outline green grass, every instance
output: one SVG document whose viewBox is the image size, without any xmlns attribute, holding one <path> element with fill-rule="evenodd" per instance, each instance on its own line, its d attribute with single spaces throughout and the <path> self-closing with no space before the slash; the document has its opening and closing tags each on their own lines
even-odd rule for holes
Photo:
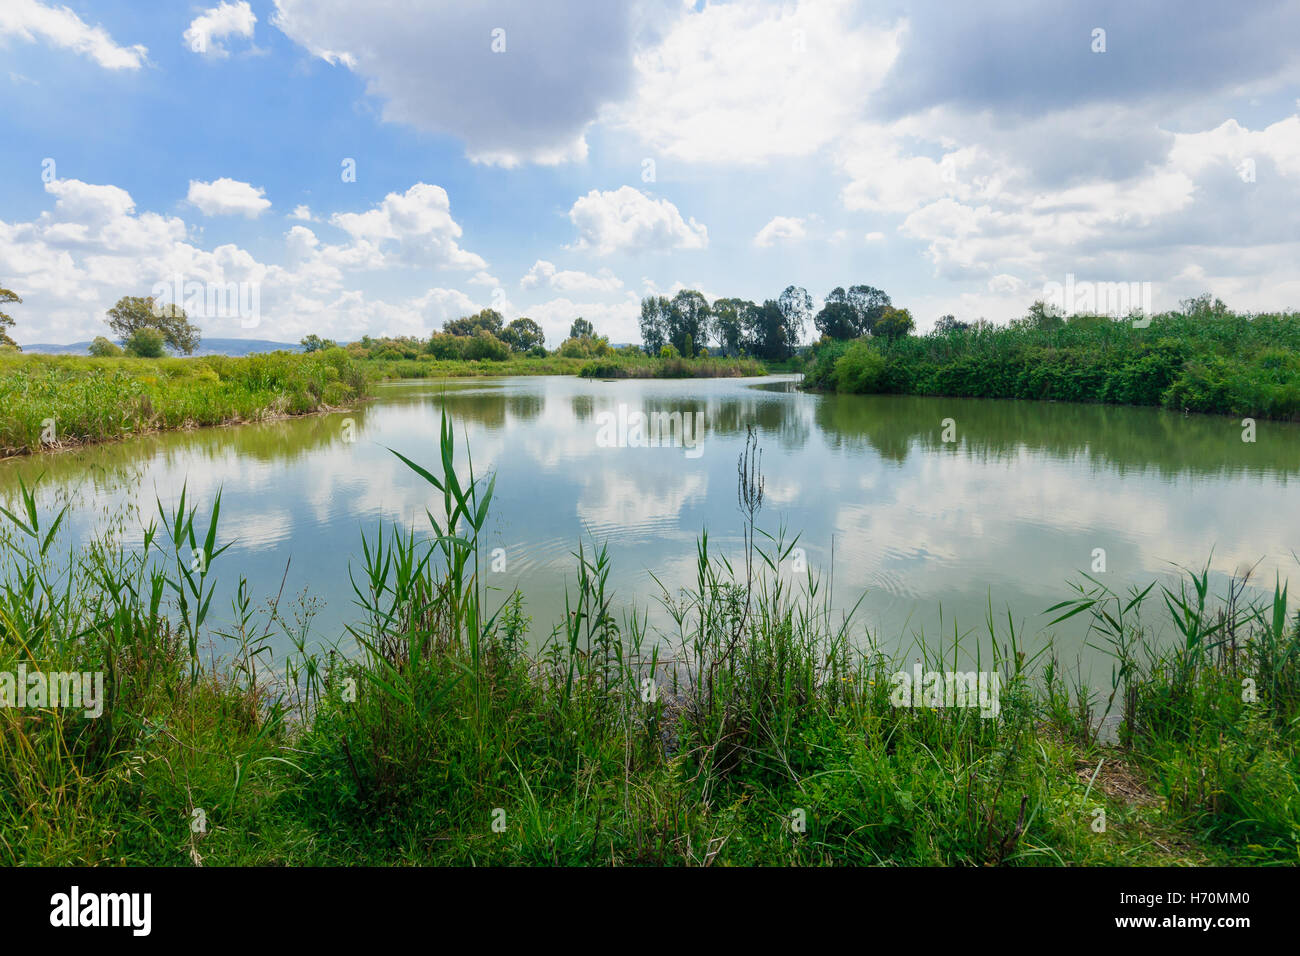
<svg viewBox="0 0 1300 956">
<path fill-rule="evenodd" d="M 686 378 L 753 377 L 767 375 L 767 370 L 761 362 L 747 358 L 653 358 L 646 356 L 615 355 L 607 358 L 588 360 L 577 373 L 584 378 Z"/>
<path fill-rule="evenodd" d="M 890 341 L 831 342 L 818 346 L 806 378 L 807 387 L 845 392 L 1000 398 L 1160 406 L 1178 410 L 1300 421 L 1300 313 L 1250 315 L 1204 310 L 1191 314 L 1169 313 L 1153 316 L 1148 327 L 1136 328 L 1130 321 L 1078 315 L 1052 327 L 1035 327 L 1027 323 L 906 337 Z"/>
<path fill-rule="evenodd" d="M 1051 610 L 1056 620 L 1087 619 L 1092 641 L 1114 656 L 1114 682 L 1099 692 L 1073 684 L 1049 645 L 1034 650 L 991 619 L 980 646 L 937 640 L 892 659 L 862 629 L 831 610 L 820 578 L 776 573 L 798 542 L 762 531 L 762 481 L 752 440 L 737 467 L 745 548 L 730 561 L 698 539 L 695 582 L 660 594 L 666 623 L 652 632 L 641 613 L 614 619 L 608 554 L 579 545 L 564 616 L 540 651 L 526 647 L 526 596 L 485 587 L 485 530 L 496 484 L 476 474 L 445 417 L 436 461 L 403 460 L 429 485 L 429 527 L 368 530 L 351 567 L 359 618 L 346 636 L 361 649 L 354 657 L 308 651 L 311 604 L 259 611 L 247 581 L 239 580 L 229 628 L 211 627 L 209 599 L 222 564 L 221 502 L 162 508 L 142 544 L 126 547 L 110 537 L 73 549 L 60 542 L 62 513 L 42 513 L 26 487 L 1 515 L 0 670 L 104 671 L 108 702 L 97 720 L 53 708 L 0 708 L 0 864 L 807 864 L 975 865 L 1296 864 L 1300 847 L 1300 635 L 1282 583 L 1263 606 L 1245 603 L 1240 581 L 1216 601 L 1202 572 L 1188 574 L 1182 587 L 1116 595 L 1085 577 Z M 998 672 L 1003 685 L 996 717 L 957 707 L 894 707 L 892 675 L 919 657 L 928 669 Z M 286 660 L 271 660 L 272 637 L 286 637 L 297 650 Z M 1122 720 L 1112 742 L 1097 731 L 1109 714 Z M 1179 637 L 1167 646 L 1149 640 L 1161 624 Z"/>
<path fill-rule="evenodd" d="M 121 439 L 153 431 L 263 420 L 279 416 L 304 414 L 352 402 L 367 395 L 367 379 L 360 365 L 339 349 L 310 356 L 283 352 L 237 358 L 221 356 L 158 359 L 102 358 L 33 355 L 0 357 L 0 455 L 23 454 L 47 448 Z"/>
</svg>

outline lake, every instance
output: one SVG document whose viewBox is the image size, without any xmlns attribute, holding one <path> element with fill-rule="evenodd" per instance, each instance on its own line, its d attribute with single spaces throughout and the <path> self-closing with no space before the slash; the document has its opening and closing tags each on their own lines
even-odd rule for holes
<svg viewBox="0 0 1300 956">
<path fill-rule="evenodd" d="M 657 608 L 651 571 L 670 588 L 693 583 L 697 536 L 707 528 L 713 551 L 738 556 L 743 522 L 736 503 L 737 462 L 751 424 L 761 446 L 766 499 L 757 524 L 773 533 L 784 525 L 829 585 L 837 608 L 848 609 L 865 593 L 855 619 L 886 648 L 905 647 L 919 635 L 985 634 L 990 609 L 1004 635 L 1009 615 L 1019 634 L 1042 638 L 1046 608 L 1070 596 L 1068 582 L 1093 569 L 1103 549 L 1106 571 L 1094 574 L 1114 589 L 1176 579 L 1175 563 L 1200 568 L 1209 558 L 1216 582 L 1259 561 L 1254 580 L 1265 587 L 1295 571 L 1300 516 L 1290 484 L 1300 469 L 1300 425 L 1260 421 L 1255 442 L 1243 442 L 1240 420 L 1140 408 L 890 396 L 840 396 L 802 393 L 791 375 L 758 379 L 588 381 L 567 377 L 457 379 L 378 385 L 376 399 L 346 412 L 237 427 L 157 434 L 122 443 L 0 462 L 0 494 L 12 507 L 20 474 L 30 481 L 43 472 L 39 500 L 48 509 L 71 503 L 64 540 L 83 541 L 98 529 L 117 528 L 125 542 L 140 540 L 140 523 L 158 514 L 155 499 L 174 504 L 184 483 L 204 510 L 222 489 L 222 540 L 235 542 L 214 568 L 222 585 L 213 609 L 225 613 L 237 575 L 246 575 L 259 599 L 307 594 L 315 605 L 314 632 L 332 641 L 355 616 L 348 570 L 365 533 L 392 522 L 427 528 L 426 507 L 439 507 L 430 487 L 389 452 L 388 446 L 435 470 L 441 407 L 454 420 L 460 454 L 468 441 L 476 474 L 498 476 L 487 544 L 505 565 L 488 576 L 490 585 L 523 590 L 539 641 L 562 616 L 579 543 L 608 546 L 619 607 Z M 638 447 L 637 414 L 681 413 L 684 422 L 702 421 L 698 443 Z M 1066 656 L 1096 663 L 1077 620 L 1055 628 Z"/>
</svg>

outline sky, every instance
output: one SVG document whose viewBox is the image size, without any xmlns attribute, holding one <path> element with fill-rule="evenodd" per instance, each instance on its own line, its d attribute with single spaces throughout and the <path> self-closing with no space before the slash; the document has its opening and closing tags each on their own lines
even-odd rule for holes
<svg viewBox="0 0 1300 956">
<path fill-rule="evenodd" d="M 926 330 L 943 314 L 1003 321 L 1023 314 L 1051 282 L 1148 282 L 1157 312 L 1208 290 L 1237 310 L 1282 310 L 1300 305 L 1300 0 L 1150 0 L 931 2 L 600 0 L 254 0 L 218 3 L 0 1 L 0 284 L 24 298 L 8 307 L 18 343 L 68 343 L 106 334 L 105 312 L 119 298 L 192 283 L 256 295 L 257 309 L 190 311 L 206 336 L 297 341 L 310 332 L 345 342 L 367 335 L 424 335 L 485 306 L 538 321 L 553 348 L 579 315 L 614 342 L 637 342 L 640 298 L 685 289 L 762 301 L 795 283 L 818 302 L 835 286 L 881 287 Z"/>
</svg>

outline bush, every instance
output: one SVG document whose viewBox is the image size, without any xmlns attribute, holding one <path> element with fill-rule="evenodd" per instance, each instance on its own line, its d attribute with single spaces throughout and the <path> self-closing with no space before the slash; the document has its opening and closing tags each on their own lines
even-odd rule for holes
<svg viewBox="0 0 1300 956">
<path fill-rule="evenodd" d="M 89 350 L 89 354 L 94 357 L 114 357 L 123 355 L 122 349 L 105 337 L 101 336 L 97 336 L 90 345 Z"/>
<path fill-rule="evenodd" d="M 675 347 L 670 343 L 661 347 L 659 355 L 660 359 L 672 359 L 679 358 L 680 355 Z"/>
<path fill-rule="evenodd" d="M 834 383 L 836 391 L 851 393 L 871 393 L 881 391 L 887 364 L 885 357 L 866 339 L 859 339 L 852 342 L 834 364 Z"/>
<path fill-rule="evenodd" d="M 479 360 L 504 361 L 509 357 L 510 351 L 506 344 L 485 329 L 481 329 L 474 335 L 466 338 L 463 356 L 467 360 Z"/>
<path fill-rule="evenodd" d="M 161 358 L 164 353 L 164 338 L 162 333 L 156 329 L 147 327 L 138 329 L 126 340 L 125 349 L 127 355 L 140 358 Z"/>
<path fill-rule="evenodd" d="M 434 333 L 425 349 L 428 354 L 439 360 L 461 360 L 464 356 L 464 349 L 469 337 L 451 335 L 446 333 Z"/>
</svg>

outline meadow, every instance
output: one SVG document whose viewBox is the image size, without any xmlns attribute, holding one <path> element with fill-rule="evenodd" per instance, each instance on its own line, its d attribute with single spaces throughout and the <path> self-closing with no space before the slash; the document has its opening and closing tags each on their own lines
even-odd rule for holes
<svg viewBox="0 0 1300 956">
<path fill-rule="evenodd" d="M 872 338 L 850 342 L 825 340 L 815 348 L 805 383 L 810 388 L 851 393 L 888 393 L 1161 406 L 1175 410 L 1288 420 L 1300 420 L 1300 313 L 1247 315 L 1216 307 L 1154 315 L 1144 328 L 1130 320 L 1088 315 L 1064 317 L 1043 315 L 1003 327 L 978 325 L 892 339 Z"/>
<path fill-rule="evenodd" d="M 5 864 L 256 865 L 305 864 L 657 864 L 1113 865 L 1296 864 L 1300 853 L 1300 634 L 1282 581 L 1259 603 L 1247 602 L 1241 580 L 1216 598 L 1204 572 L 1188 571 L 1180 584 L 1116 594 L 1088 576 L 1063 584 L 1052 618 L 1088 620 L 1092 640 L 1114 659 L 1108 687 L 1083 687 L 1050 645 L 1028 647 L 1013 625 L 990 616 L 981 641 L 937 635 L 896 659 L 883 653 L 852 615 L 831 614 L 826 585 L 812 569 L 793 580 L 776 572 L 798 539 L 766 532 L 758 442 L 750 440 L 736 467 L 743 554 L 723 557 L 703 534 L 696 542 L 694 584 L 660 595 L 668 623 L 652 631 L 638 612 L 614 617 L 608 554 L 576 542 L 564 613 L 540 649 L 527 645 L 528 596 L 486 586 L 495 480 L 478 475 L 444 414 L 435 461 L 401 460 L 428 487 L 428 527 L 367 528 L 351 564 L 357 620 L 340 639 L 361 648 L 355 656 L 308 649 L 311 600 L 258 592 L 241 576 L 227 625 L 215 628 L 210 595 L 223 563 L 222 500 L 161 506 L 142 543 L 126 546 L 110 534 L 76 549 L 62 546 L 62 513 L 42 513 L 25 486 L 1 515 L 4 577 L 0 585 L 0 670 L 104 672 L 106 692 L 102 717 L 53 708 L 0 708 L 0 861 Z M 916 670 L 996 674 L 1000 691 L 994 712 L 924 698 L 899 706 L 896 674 Z M 296 652 L 273 660 L 271 636 L 286 636 Z"/>
</svg>

